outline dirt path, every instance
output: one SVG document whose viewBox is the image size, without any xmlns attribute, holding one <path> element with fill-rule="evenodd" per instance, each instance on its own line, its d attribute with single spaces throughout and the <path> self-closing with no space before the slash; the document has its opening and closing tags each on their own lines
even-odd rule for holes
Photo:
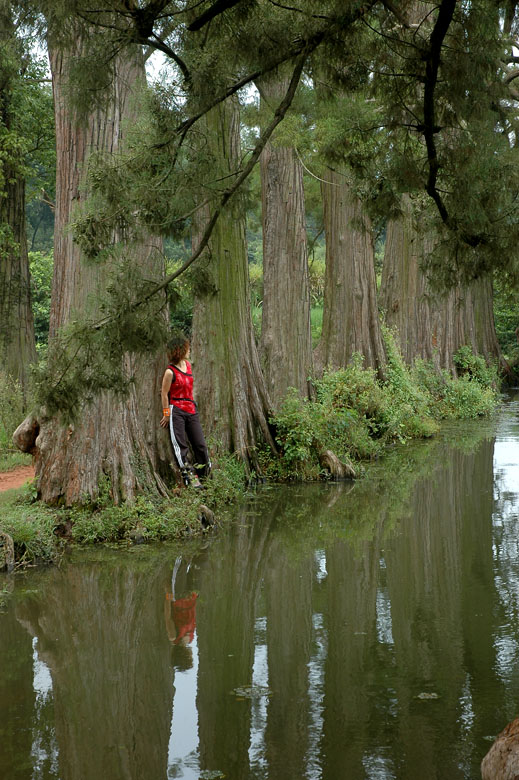
<svg viewBox="0 0 519 780">
<path fill-rule="evenodd" d="M 34 477 L 34 467 L 30 465 L 18 467 L 8 472 L 0 473 L 0 492 L 15 488 L 21 487 L 21 486 Z"/>
</svg>

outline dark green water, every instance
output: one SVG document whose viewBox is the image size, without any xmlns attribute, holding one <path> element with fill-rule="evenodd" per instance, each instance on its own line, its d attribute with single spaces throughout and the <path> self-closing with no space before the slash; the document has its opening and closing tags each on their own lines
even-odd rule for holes
<svg viewBox="0 0 519 780">
<path fill-rule="evenodd" d="M 60 778 L 64 780 L 161 780 L 179 778 L 374 780 L 478 779 L 480 762 L 495 735 L 519 710 L 519 401 L 510 402 L 496 421 L 454 426 L 441 437 L 391 455 L 354 486 L 327 484 L 266 489 L 235 512 L 233 525 L 211 540 L 182 547 L 136 547 L 127 552 L 100 550 L 80 552 L 61 567 L 0 579 L 0 590 L 10 590 L 0 613 L 0 779 Z"/>
</svg>

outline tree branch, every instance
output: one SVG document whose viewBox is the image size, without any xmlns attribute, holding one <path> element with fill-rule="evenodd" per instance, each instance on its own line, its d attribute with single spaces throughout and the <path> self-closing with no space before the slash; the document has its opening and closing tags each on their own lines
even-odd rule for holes
<svg viewBox="0 0 519 780">
<path fill-rule="evenodd" d="M 427 151 L 428 175 L 426 186 L 426 191 L 435 203 L 443 223 L 452 230 L 459 232 L 458 224 L 450 215 L 437 186 L 437 182 L 440 166 L 436 144 L 435 135 L 441 130 L 436 122 L 435 109 L 435 91 L 437 84 L 443 43 L 451 23 L 456 5 L 456 0 L 443 0 L 440 4 L 437 18 L 430 37 L 429 48 L 427 53 L 423 103 L 424 122 L 422 132 L 425 142 Z M 478 246 L 484 239 L 478 235 L 463 233 L 462 238 L 469 246 Z"/>
<path fill-rule="evenodd" d="M 241 2 L 243 0 L 217 0 L 210 7 L 196 18 L 192 23 L 187 26 L 187 29 L 192 32 L 200 30 L 207 23 L 217 16 Z"/>
<path fill-rule="evenodd" d="M 271 72 L 284 63 L 297 57 L 306 51 L 310 52 L 317 48 L 337 27 L 341 28 L 349 26 L 360 19 L 376 4 L 377 0 L 368 0 L 363 4 L 356 4 L 344 14 L 334 19 L 327 25 L 310 36 L 305 40 L 300 40 L 265 66 L 254 71 L 241 78 L 214 99 L 198 112 L 187 119 L 175 128 L 173 135 L 164 141 L 155 145 L 154 148 L 160 149 L 171 144 L 180 134 L 180 143 L 184 139 L 187 132 L 197 121 L 209 111 L 244 87 L 266 74 Z"/>
<path fill-rule="evenodd" d="M 519 69 L 515 69 L 513 70 L 508 72 L 505 77 L 504 82 L 505 80 L 505 84 L 509 84 L 518 77 L 519 77 Z"/>
<path fill-rule="evenodd" d="M 265 146 L 275 129 L 283 119 L 293 100 L 307 58 L 311 51 L 310 48 L 300 55 L 293 72 L 289 86 L 285 96 L 277 108 L 269 125 L 261 135 L 246 166 L 230 188 L 224 192 L 207 225 L 198 247 L 184 263 L 181 267 L 167 277 L 144 296 L 133 304 L 132 311 L 144 304 L 164 289 L 190 267 L 200 256 L 208 244 L 212 233 L 222 211 L 229 200 L 242 185 L 254 168 Z M 113 320 L 110 316 L 93 325 L 96 330 L 100 329 Z"/>
<path fill-rule="evenodd" d="M 165 54 L 174 61 L 181 71 L 183 76 L 186 81 L 190 81 L 190 73 L 188 67 L 179 55 L 165 43 L 153 32 L 149 38 L 140 38 L 137 32 L 131 40 L 144 46 L 146 46 L 150 49 L 158 50 Z M 147 54 L 147 59 L 151 56 L 151 52 Z"/>
</svg>

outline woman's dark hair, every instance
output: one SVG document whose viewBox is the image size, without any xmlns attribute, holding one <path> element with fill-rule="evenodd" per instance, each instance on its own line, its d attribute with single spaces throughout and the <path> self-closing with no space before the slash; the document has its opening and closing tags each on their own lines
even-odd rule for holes
<svg viewBox="0 0 519 780">
<path fill-rule="evenodd" d="M 179 644 L 177 645 L 172 645 L 172 660 L 174 669 L 178 671 L 187 671 L 193 667 L 193 653 L 191 647 Z"/>
<path fill-rule="evenodd" d="M 174 334 L 168 342 L 167 349 L 168 359 L 170 363 L 176 364 L 185 358 L 190 344 L 189 340 L 185 334 L 179 332 L 179 333 Z"/>
</svg>

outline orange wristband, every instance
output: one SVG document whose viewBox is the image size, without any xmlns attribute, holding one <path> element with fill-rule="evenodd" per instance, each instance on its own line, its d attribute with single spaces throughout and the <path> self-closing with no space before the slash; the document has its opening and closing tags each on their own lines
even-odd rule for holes
<svg viewBox="0 0 519 780">
<path fill-rule="evenodd" d="M 170 411 L 169 407 L 163 409 L 163 416 L 165 417 L 169 417 L 170 415 Z"/>
</svg>

